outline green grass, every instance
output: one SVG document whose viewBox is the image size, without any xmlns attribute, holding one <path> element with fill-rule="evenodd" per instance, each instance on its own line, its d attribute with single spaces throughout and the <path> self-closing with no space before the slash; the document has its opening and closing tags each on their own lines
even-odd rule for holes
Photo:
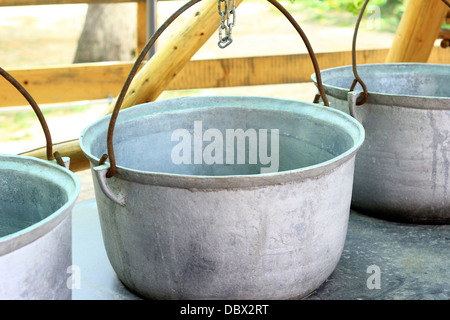
<svg viewBox="0 0 450 320">
<path fill-rule="evenodd" d="M 31 106 L 29 110 L 23 110 L 23 109 L 11 111 L 2 111 L 0 114 L 0 132 L 3 140 L 17 141 L 31 136 L 31 134 L 27 133 L 18 137 L 13 136 L 15 132 L 24 131 L 31 127 L 35 126 L 39 121 Z M 50 109 L 43 109 L 42 112 L 47 122 L 50 118 L 63 117 L 79 113 L 84 113 L 94 106 L 93 105 L 87 104 L 88 105 L 65 107 Z M 4 138 L 9 137 L 9 140 Z"/>
</svg>

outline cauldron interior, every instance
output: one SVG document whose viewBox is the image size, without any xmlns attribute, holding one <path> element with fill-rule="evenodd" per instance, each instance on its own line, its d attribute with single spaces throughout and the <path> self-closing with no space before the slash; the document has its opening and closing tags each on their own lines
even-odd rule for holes
<svg viewBox="0 0 450 320">
<path fill-rule="evenodd" d="M 30 226 L 44 219 L 56 211 L 66 203 L 68 199 L 67 193 L 59 186 L 55 183 L 27 173 L 14 170 L 2 170 L 0 178 L 0 222 L 0 237 L 8 235 Z"/>
<path fill-rule="evenodd" d="M 369 93 L 379 93 L 397 95 L 419 96 L 432 97 L 450 97 L 450 86 L 446 85 L 448 82 L 448 69 L 440 67 L 439 65 L 427 64 L 428 65 L 404 63 L 405 64 L 378 64 L 362 65 L 357 68 L 359 75 L 366 85 Z M 354 77 L 351 66 L 343 67 L 325 70 L 321 71 L 323 83 L 327 87 L 334 87 L 342 89 L 349 89 L 354 79 Z M 362 88 L 358 82 L 355 90 L 362 91 Z M 312 78 L 315 79 L 315 74 Z"/>
<path fill-rule="evenodd" d="M 259 145 L 264 135 L 260 129 L 267 129 L 267 156 L 273 156 L 272 161 L 278 152 L 279 163 L 273 172 L 295 170 L 325 163 L 354 147 L 355 141 L 341 125 L 333 125 L 330 119 L 315 118 L 314 112 L 308 115 L 280 110 L 259 109 L 251 106 L 217 106 L 213 107 L 159 112 L 128 120 L 126 114 L 119 113 L 119 121 L 116 125 L 114 136 L 114 150 L 118 166 L 133 170 L 176 174 L 204 176 L 252 175 L 261 173 L 261 169 L 273 164 L 262 163 L 257 156 L 257 163 L 251 163 L 249 156 L 251 146 Z M 222 163 L 206 163 L 202 158 L 202 164 L 194 164 L 195 137 L 204 138 L 205 132 L 210 129 L 218 130 L 223 147 L 215 149 L 222 153 Z M 244 163 L 238 161 L 238 138 L 234 140 L 234 160 L 226 164 L 226 158 L 229 151 L 226 147 L 227 130 L 235 131 L 242 128 L 242 132 L 255 132 L 254 141 L 247 137 L 245 141 L 245 158 Z M 190 142 L 190 163 L 174 163 L 172 153 L 176 145 L 183 139 L 179 137 L 172 139 L 172 134 L 178 129 L 188 130 Z M 89 153 L 99 156 L 106 152 L 106 126 L 91 144 Z M 202 153 L 215 138 L 207 141 L 203 138 L 201 150 Z M 278 148 L 272 151 L 273 139 L 279 139 Z M 261 150 L 257 149 L 257 155 Z"/>
</svg>

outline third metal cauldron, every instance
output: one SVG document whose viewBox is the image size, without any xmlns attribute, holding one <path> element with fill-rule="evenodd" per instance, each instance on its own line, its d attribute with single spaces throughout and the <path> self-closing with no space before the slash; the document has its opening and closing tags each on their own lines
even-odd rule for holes
<svg viewBox="0 0 450 320">
<path fill-rule="evenodd" d="M 363 125 L 366 131 L 366 141 L 356 157 L 354 186 L 352 203 L 355 208 L 365 213 L 392 220 L 417 223 L 450 223 L 450 65 L 410 63 L 397 64 L 375 64 L 358 66 L 358 72 L 368 88 L 369 93 L 367 102 L 360 106 L 355 106 L 355 102 L 361 94 L 357 87 L 353 93 L 348 90 L 354 78 L 351 66 L 335 68 L 322 71 L 323 84 L 331 106 L 347 112 L 354 110 L 354 115 Z"/>
</svg>

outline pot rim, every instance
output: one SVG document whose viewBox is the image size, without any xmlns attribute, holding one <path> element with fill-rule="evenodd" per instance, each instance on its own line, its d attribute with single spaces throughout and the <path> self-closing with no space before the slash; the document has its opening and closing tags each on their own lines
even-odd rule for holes
<svg viewBox="0 0 450 320">
<path fill-rule="evenodd" d="M 0 170 L 5 169 L 16 171 L 20 171 L 32 173 L 37 172 L 36 176 L 42 176 L 46 175 L 37 171 L 39 167 L 45 170 L 53 170 L 66 178 L 68 180 L 63 184 L 59 181 L 54 181 L 54 183 L 61 187 L 67 192 L 68 198 L 64 204 L 50 215 L 31 225 L 18 231 L 11 233 L 0 238 L 0 256 L 4 255 L 21 248 L 43 236 L 51 231 L 65 219 L 69 214 L 79 194 L 80 190 L 81 184 L 77 176 L 69 170 L 49 161 L 28 156 L 0 154 Z M 17 162 L 22 166 L 17 170 Z M 67 183 L 71 183 L 71 186 L 67 186 Z"/>
<path fill-rule="evenodd" d="M 380 104 L 380 105 L 395 106 L 416 109 L 424 109 L 428 110 L 432 109 L 445 110 L 450 110 L 450 97 L 441 97 L 401 94 L 383 93 L 377 91 L 373 92 L 368 89 L 369 96 L 368 97 L 367 103 Z M 425 68 L 439 71 L 441 73 L 448 73 L 450 78 L 450 65 L 442 64 L 422 63 L 406 62 L 404 63 L 378 63 L 358 65 L 357 70 L 383 67 L 384 68 L 394 68 L 399 69 L 414 68 L 414 70 L 420 70 Z M 353 74 L 351 65 L 332 68 L 321 70 L 323 86 L 327 94 L 343 100 L 347 100 L 347 96 L 351 83 L 349 83 L 349 88 L 345 88 L 327 84 L 326 79 L 324 79 L 328 73 L 337 72 L 350 69 L 350 73 Z M 311 78 L 316 85 L 317 85 L 316 75 L 312 73 Z M 363 91 L 360 90 L 354 90 L 353 92 L 359 93 Z M 434 102 L 430 108 L 430 99 Z"/>
<path fill-rule="evenodd" d="M 246 175 L 227 175 L 215 176 L 179 174 L 138 170 L 124 167 L 118 163 L 115 177 L 130 181 L 134 181 L 146 184 L 191 189 L 219 189 L 250 188 L 270 184 L 281 184 L 297 181 L 301 178 L 312 178 L 337 167 L 354 155 L 363 143 L 365 136 L 364 128 L 356 119 L 341 111 L 331 108 L 301 101 L 266 97 L 244 96 L 203 96 L 199 97 L 188 97 L 174 98 L 147 103 L 137 105 L 120 111 L 118 121 L 124 118 L 128 121 L 145 113 L 140 112 L 142 108 L 146 109 L 145 115 L 167 112 L 197 110 L 199 102 L 208 100 L 209 106 L 216 105 L 224 106 L 224 101 L 228 102 L 225 107 L 232 107 L 245 101 L 247 106 L 250 100 L 252 104 L 263 104 L 266 110 L 279 111 L 300 112 L 307 115 L 312 113 L 317 114 L 328 115 L 327 121 L 331 124 L 330 113 L 334 116 L 335 122 L 341 121 L 340 128 L 349 134 L 353 140 L 353 144 L 348 150 L 329 160 L 318 164 L 301 168 L 277 172 Z M 84 129 L 80 136 L 80 147 L 91 163 L 91 167 L 96 167 L 100 157 L 90 154 L 88 137 L 91 130 L 101 134 L 100 125 L 110 121 L 111 114 L 92 123 Z M 353 131 L 345 127 L 342 123 L 353 126 Z"/>
</svg>

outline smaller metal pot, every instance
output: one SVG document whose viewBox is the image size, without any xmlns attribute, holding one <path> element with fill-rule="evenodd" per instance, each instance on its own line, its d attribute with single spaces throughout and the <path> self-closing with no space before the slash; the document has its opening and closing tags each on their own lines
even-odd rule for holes
<svg viewBox="0 0 450 320">
<path fill-rule="evenodd" d="M 350 113 L 362 123 L 366 131 L 366 140 L 356 158 L 352 205 L 361 212 L 386 219 L 405 222 L 435 224 L 450 224 L 450 85 L 450 65 L 412 63 L 375 64 L 358 66 L 358 72 L 368 88 L 367 102 L 357 106 L 363 95 L 361 86 L 349 92 L 349 88 L 354 78 L 351 66 L 322 70 L 323 85 L 332 107 Z"/>
<path fill-rule="evenodd" d="M 29 157 L 10 155 L 0 155 L 0 299 L 37 299 L 41 300 L 58 299 L 71 299 L 71 289 L 67 282 L 70 275 L 68 269 L 72 264 L 72 235 L 71 212 L 80 190 L 80 183 L 78 179 L 72 172 L 52 162 Z"/>
<path fill-rule="evenodd" d="M 34 100 L 21 84 L 0 67 L 0 74 L 14 86 L 18 89 L 31 105 L 41 123 L 47 142 L 47 157 L 50 161 L 43 160 L 31 157 L 14 155 L 0 155 L 0 299 L 16 300 L 21 299 L 47 299 L 71 299 L 71 284 L 67 282 L 72 262 L 72 234 L 71 211 L 80 190 L 80 183 L 76 175 L 69 171 L 69 158 L 60 156 L 58 152 L 53 153 L 50 132 L 40 109 Z"/>
</svg>

